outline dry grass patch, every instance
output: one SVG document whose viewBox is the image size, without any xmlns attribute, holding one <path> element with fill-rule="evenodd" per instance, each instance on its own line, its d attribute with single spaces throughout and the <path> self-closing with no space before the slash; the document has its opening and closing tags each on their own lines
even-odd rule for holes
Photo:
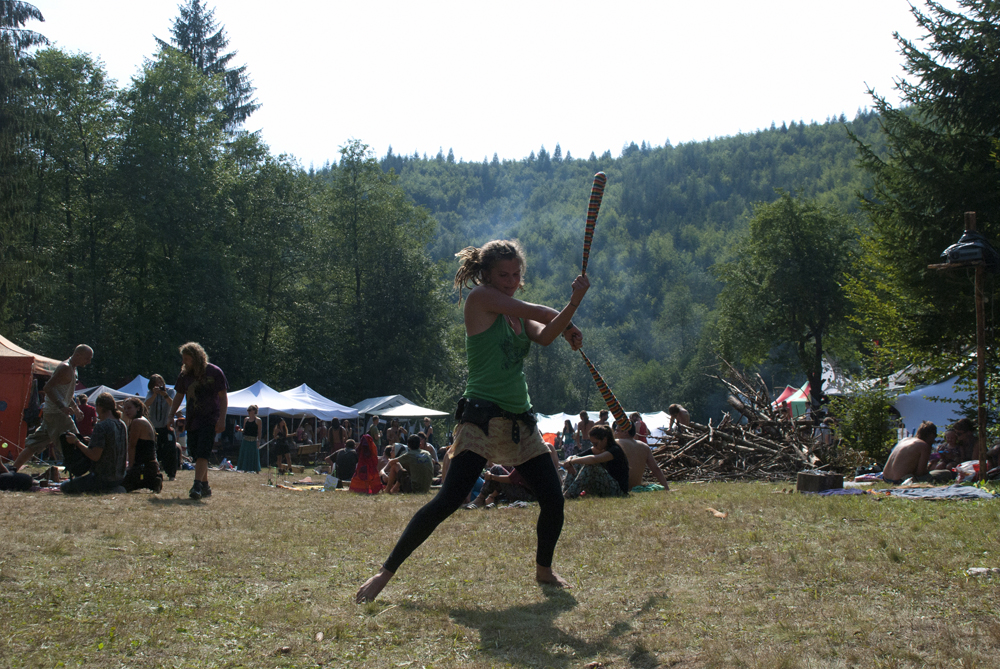
<svg viewBox="0 0 1000 669">
<path fill-rule="evenodd" d="M 1000 642 L 996 578 L 974 579 L 964 575 L 969 566 L 1000 566 L 997 538 L 1000 502 L 927 502 L 771 494 L 780 486 L 748 483 L 676 485 L 672 492 L 636 495 L 626 500 L 585 499 L 570 504 L 555 566 L 575 587 L 563 592 L 533 583 L 535 508 L 457 512 L 405 565 L 375 604 L 354 605 L 355 588 L 377 568 L 424 497 L 361 497 L 346 493 L 297 493 L 263 486 L 267 476 L 212 472 L 213 497 L 197 503 L 186 499 L 192 473 L 184 472 L 161 493 L 77 498 L 50 495 L 3 493 L 9 513 L 0 562 L 0 601 L 4 615 L 0 667 L 318 667 L 582 667 L 595 662 L 607 667 L 993 667 Z M 728 513 L 723 520 L 705 509 Z"/>
</svg>

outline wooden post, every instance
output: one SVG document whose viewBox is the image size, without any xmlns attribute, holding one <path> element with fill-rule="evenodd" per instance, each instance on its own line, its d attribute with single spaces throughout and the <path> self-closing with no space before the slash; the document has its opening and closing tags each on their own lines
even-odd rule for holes
<svg viewBox="0 0 1000 669">
<path fill-rule="evenodd" d="M 977 338 L 977 378 L 978 408 L 977 412 L 978 422 L 978 442 L 980 459 L 980 480 L 985 480 L 987 471 L 986 452 L 986 421 L 985 365 L 986 361 L 984 299 L 985 267 L 980 264 L 975 267 L 975 295 Z M 965 225 L 967 231 L 976 231 L 976 212 L 965 212 Z"/>
</svg>

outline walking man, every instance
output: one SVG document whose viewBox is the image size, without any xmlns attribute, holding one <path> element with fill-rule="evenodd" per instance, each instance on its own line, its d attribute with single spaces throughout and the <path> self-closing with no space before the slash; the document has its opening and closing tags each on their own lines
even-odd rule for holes
<svg viewBox="0 0 1000 669">
<path fill-rule="evenodd" d="M 83 413 L 74 401 L 74 397 L 77 380 L 77 368 L 85 366 L 90 363 L 93 357 L 93 348 L 80 344 L 75 349 L 71 357 L 58 365 L 44 387 L 43 419 L 40 425 L 26 438 L 24 448 L 8 469 L 12 472 L 16 472 L 33 456 L 44 451 L 51 444 L 60 445 L 64 448 L 76 448 L 60 442 L 60 436 L 68 432 L 80 434 L 73 418 L 83 420 Z"/>
<path fill-rule="evenodd" d="M 215 440 L 215 435 L 223 432 L 228 404 L 228 383 L 224 373 L 218 366 L 209 363 L 207 354 L 202 346 L 195 342 L 189 342 L 180 348 L 183 364 L 180 374 L 175 384 L 176 391 L 168 421 L 172 421 L 182 401 L 186 396 L 187 403 L 186 407 L 187 445 L 189 455 L 195 462 L 195 481 L 188 495 L 193 499 L 197 500 L 212 495 L 207 479 L 208 463 Z"/>
</svg>

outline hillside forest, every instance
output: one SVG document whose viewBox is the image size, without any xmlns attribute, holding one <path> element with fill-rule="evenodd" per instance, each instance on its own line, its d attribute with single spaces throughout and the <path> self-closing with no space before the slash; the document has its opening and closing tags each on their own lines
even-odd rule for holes
<svg viewBox="0 0 1000 669">
<path fill-rule="evenodd" d="M 585 350 L 628 410 L 657 411 L 681 402 L 703 423 L 726 407 L 716 374 L 720 354 L 781 384 L 816 380 L 818 360 L 829 359 L 858 374 L 895 369 L 911 362 L 947 367 L 975 340 L 968 277 L 933 276 L 924 268 L 961 234 L 962 212 L 974 209 L 988 238 L 995 230 L 1000 193 L 997 164 L 1000 5 L 982 0 L 963 0 L 955 13 L 931 3 L 913 15 L 936 40 L 930 53 L 899 39 L 910 80 L 900 83 L 906 104 L 895 109 L 872 90 L 872 107 L 847 116 L 835 109 L 825 121 L 776 120 L 769 129 L 685 144 L 631 142 L 617 154 L 571 156 L 554 143 L 519 159 L 456 160 L 453 153 L 375 156 L 362 139 L 349 141 L 319 169 L 304 169 L 293 156 L 277 155 L 244 125 L 256 108 L 251 65 L 233 64 L 224 28 L 200 0 L 189 0 L 131 82 L 111 81 L 97 56 L 48 47 L 40 12 L 27 3 L 3 0 L 0 117 L 0 333 L 29 349 L 62 359 L 81 341 L 96 348 L 93 365 L 82 371 L 84 383 L 114 385 L 140 374 L 173 376 L 179 368 L 178 346 L 199 340 L 237 389 L 260 379 L 279 389 L 305 383 L 343 404 L 395 392 L 447 412 L 464 387 L 464 338 L 458 294 L 451 288 L 458 250 L 496 238 L 517 238 L 528 252 L 523 299 L 562 307 L 580 267 L 585 215 L 593 174 L 603 170 L 608 180 L 590 259 L 591 290 L 575 320 L 585 334 Z M 533 346 L 525 368 L 535 409 L 543 413 L 601 409 L 601 398 L 581 358 L 560 340 L 548 347 Z"/>
</svg>

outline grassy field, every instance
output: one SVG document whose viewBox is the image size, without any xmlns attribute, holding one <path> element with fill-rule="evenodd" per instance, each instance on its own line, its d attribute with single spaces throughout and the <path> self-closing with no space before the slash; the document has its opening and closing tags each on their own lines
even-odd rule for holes
<svg viewBox="0 0 1000 669">
<path fill-rule="evenodd" d="M 533 583 L 535 508 L 459 511 L 413 556 L 374 604 L 355 605 L 353 593 L 386 556 L 408 519 L 427 497 L 361 497 L 343 492 L 295 492 L 265 487 L 266 475 L 211 472 L 213 497 L 196 503 L 186 498 L 193 474 L 185 471 L 161 493 L 75 498 L 49 494 L 0 493 L 6 514 L 0 553 L 0 667 L 754 667 L 1000 667 L 999 577 L 967 577 L 966 568 L 1000 566 L 1000 502 L 934 502 L 780 494 L 781 484 L 676 484 L 671 491 L 611 500 L 586 499 L 570 504 L 554 567 L 574 584 L 565 592 Z M 717 518 L 708 507 L 729 514 Z"/>
</svg>

